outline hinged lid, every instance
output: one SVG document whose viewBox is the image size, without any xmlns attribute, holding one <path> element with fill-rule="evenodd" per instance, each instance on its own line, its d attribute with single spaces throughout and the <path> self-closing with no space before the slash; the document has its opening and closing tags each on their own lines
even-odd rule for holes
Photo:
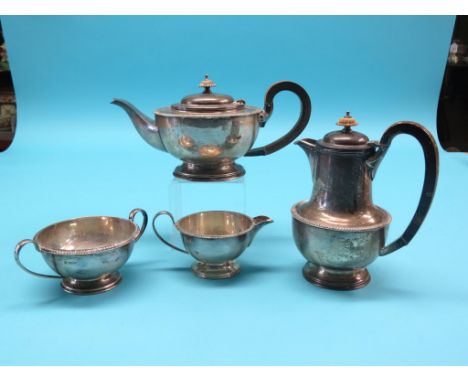
<svg viewBox="0 0 468 382">
<path fill-rule="evenodd" d="M 205 74 L 205 79 L 200 82 L 199 86 L 205 89 L 202 93 L 195 94 L 184 97 L 179 104 L 173 104 L 170 108 L 181 111 L 202 112 L 216 112 L 243 109 L 246 101 L 240 100 L 235 101 L 232 96 L 221 94 L 211 92 L 211 88 L 217 85 Z"/>
<path fill-rule="evenodd" d="M 322 141 L 325 145 L 330 148 L 343 149 L 360 149 L 367 148 L 369 139 L 366 135 L 351 129 L 352 126 L 357 126 L 358 122 L 347 112 L 345 116 L 339 119 L 337 123 L 338 126 L 343 126 L 343 129 L 341 130 L 331 132 L 325 135 Z"/>
</svg>

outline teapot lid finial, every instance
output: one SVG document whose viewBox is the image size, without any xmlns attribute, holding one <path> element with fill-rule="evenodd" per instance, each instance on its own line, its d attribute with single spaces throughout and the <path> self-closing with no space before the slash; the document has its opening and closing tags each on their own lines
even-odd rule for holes
<svg viewBox="0 0 468 382">
<path fill-rule="evenodd" d="M 204 92 L 190 95 L 183 98 L 180 103 L 172 105 L 171 108 L 175 110 L 191 112 L 205 113 L 216 112 L 214 113 L 237 111 L 245 108 L 245 102 L 242 100 L 235 101 L 231 96 L 223 94 L 212 93 L 211 88 L 216 86 L 215 82 L 210 79 L 206 74 L 205 78 L 199 83 L 199 87 L 204 88 Z"/>
<path fill-rule="evenodd" d="M 205 79 L 200 82 L 199 87 L 201 87 L 205 88 L 204 93 L 207 94 L 211 93 L 211 92 L 210 88 L 216 86 L 216 83 L 210 79 L 209 80 L 208 74 L 205 74 Z"/>
</svg>

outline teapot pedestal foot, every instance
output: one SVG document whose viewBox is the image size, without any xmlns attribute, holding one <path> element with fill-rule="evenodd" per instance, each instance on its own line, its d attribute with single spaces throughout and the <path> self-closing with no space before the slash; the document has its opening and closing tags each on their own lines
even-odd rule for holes
<svg viewBox="0 0 468 382">
<path fill-rule="evenodd" d="M 365 268 L 350 270 L 338 270 L 319 266 L 309 262 L 303 267 L 303 274 L 306 280 L 313 284 L 323 288 L 346 291 L 347 290 L 353 290 L 365 287 L 370 282 L 371 278 L 369 272 Z"/>
<path fill-rule="evenodd" d="M 232 180 L 241 177 L 245 174 L 244 168 L 232 161 L 225 162 L 214 164 L 197 164 L 188 162 L 184 162 L 174 170 L 173 175 L 178 178 L 195 181 L 221 181 Z"/>
<path fill-rule="evenodd" d="M 210 264 L 199 262 L 194 263 L 192 266 L 192 270 L 195 275 L 201 278 L 210 279 L 223 279 L 230 278 L 236 275 L 240 272 L 240 266 L 234 261 L 229 261 L 224 263 L 218 264 Z"/>
<path fill-rule="evenodd" d="M 79 295 L 94 294 L 102 293 L 110 290 L 116 287 L 120 282 L 122 278 L 119 272 L 114 272 L 114 273 L 105 275 L 97 279 L 89 280 L 82 280 L 71 278 L 64 278 L 61 283 L 61 286 L 66 292 Z"/>
</svg>

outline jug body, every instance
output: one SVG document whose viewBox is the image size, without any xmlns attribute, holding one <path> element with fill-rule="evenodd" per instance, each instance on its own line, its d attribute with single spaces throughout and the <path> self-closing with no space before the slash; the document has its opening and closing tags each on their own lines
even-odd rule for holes
<svg viewBox="0 0 468 382">
<path fill-rule="evenodd" d="M 304 277 L 313 284 L 334 290 L 352 290 L 366 286 L 370 281 L 370 275 L 366 268 L 370 264 L 379 256 L 379 251 L 384 247 L 387 234 L 388 225 L 367 231 L 342 231 L 324 228 L 305 223 L 297 218 L 293 218 L 293 234 L 296 245 L 307 261 L 303 271 Z"/>
<path fill-rule="evenodd" d="M 295 204 L 291 209 L 293 234 L 297 248 L 307 260 L 303 273 L 306 279 L 315 285 L 336 290 L 351 290 L 363 287 L 370 282 L 370 275 L 366 268 L 370 264 L 379 256 L 388 254 L 409 243 L 421 225 L 429 209 L 436 187 L 438 171 L 438 154 L 435 142 L 430 133 L 423 127 L 413 122 L 402 122 L 392 125 L 384 134 L 380 142 L 370 141 L 365 135 L 351 130 L 358 123 L 348 114 L 337 125 L 344 126 L 343 130 L 329 133 L 321 140 L 306 139 L 296 142 L 306 153 L 310 161 L 313 183 L 313 190 L 310 199 Z M 403 133 L 411 135 L 419 141 L 423 148 L 426 168 L 423 189 L 418 207 L 408 227 L 400 238 L 386 246 L 386 239 L 391 217 L 387 211 L 373 204 L 372 197 L 372 182 L 379 164 L 384 157 L 394 136 Z"/>
<path fill-rule="evenodd" d="M 308 262 L 304 270 L 304 277 L 315 284 L 332 289 L 347 290 L 363 287 L 370 281 L 370 275 L 365 268 L 378 257 L 380 249 L 384 246 L 387 232 L 391 219 L 390 213 L 372 203 L 372 183 L 371 174 L 365 161 L 376 152 L 372 146 L 365 150 L 347 151 L 332 150 L 310 140 L 308 155 L 312 170 L 313 190 L 310 200 L 297 203 L 292 207 L 293 227 L 293 234 L 296 245 Z"/>
</svg>

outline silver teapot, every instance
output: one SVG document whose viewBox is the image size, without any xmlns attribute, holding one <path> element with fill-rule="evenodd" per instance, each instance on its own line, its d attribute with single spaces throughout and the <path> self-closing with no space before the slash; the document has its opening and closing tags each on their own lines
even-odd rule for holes
<svg viewBox="0 0 468 382">
<path fill-rule="evenodd" d="M 150 119 L 127 101 L 115 98 L 112 103 L 123 108 L 128 114 L 138 132 L 147 143 L 160 150 L 165 151 L 182 160 L 183 164 L 177 167 L 173 173 L 177 177 L 190 180 L 205 181 L 231 180 L 242 176 L 246 173 L 242 166 L 235 163 L 236 159 L 243 156 L 253 156 L 268 155 L 288 145 L 304 130 L 309 120 L 311 112 L 311 103 L 308 94 L 300 85 L 285 80 L 274 84 L 266 92 L 264 109 L 248 106 L 244 100 L 235 100 L 229 95 L 212 93 L 211 89 L 216 84 L 206 76 L 199 86 L 205 89 L 202 93 L 186 96 L 177 104 L 155 110 L 155 120 Z M 301 102 L 301 111 L 299 119 L 291 130 L 282 137 L 268 145 L 252 149 L 260 127 L 263 127 L 273 112 L 273 99 L 280 91 L 290 91 L 296 94 Z"/>
<path fill-rule="evenodd" d="M 369 140 L 367 136 L 350 128 L 358 124 L 348 113 L 336 123 L 344 129 L 328 133 L 322 140 L 304 139 L 296 142 L 306 153 L 310 162 L 314 184 L 311 199 L 295 204 L 291 209 L 293 220 L 293 235 L 298 249 L 307 260 L 303 273 L 307 280 L 318 286 L 338 290 L 351 290 L 363 287 L 369 283 L 370 277 L 366 267 L 378 257 L 389 254 L 408 244 L 417 232 L 429 210 L 435 192 L 438 176 L 438 150 L 434 139 L 427 129 L 414 122 L 397 122 L 387 129 L 379 142 Z M 425 163 L 425 174 L 423 188 L 418 207 L 409 225 L 401 237 L 389 244 L 385 244 L 386 236 L 391 217 L 390 213 L 372 203 L 372 180 L 394 137 L 400 134 L 408 134 L 417 139 L 423 148 Z"/>
</svg>

